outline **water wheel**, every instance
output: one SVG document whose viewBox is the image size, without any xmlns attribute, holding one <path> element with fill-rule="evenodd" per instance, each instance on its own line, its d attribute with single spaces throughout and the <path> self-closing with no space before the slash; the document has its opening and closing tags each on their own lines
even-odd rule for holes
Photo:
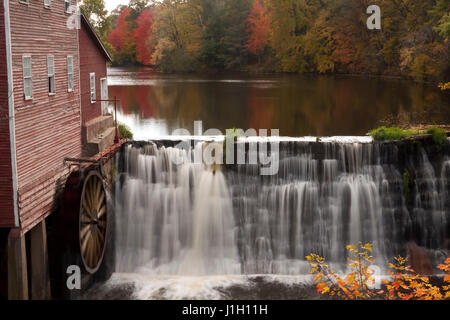
<svg viewBox="0 0 450 320">
<path fill-rule="evenodd" d="M 62 253 L 67 257 L 63 263 L 65 268 L 71 264 L 83 266 L 85 271 L 90 274 L 96 273 L 102 263 L 105 252 L 107 237 L 107 225 L 108 213 L 106 196 L 106 192 L 101 174 L 95 169 L 87 170 L 79 170 L 74 172 L 68 177 L 62 197 L 62 202 L 57 230 L 59 234 L 60 245 Z"/>
<path fill-rule="evenodd" d="M 89 273 L 93 273 L 97 271 L 102 261 L 105 249 L 106 239 L 107 215 L 107 211 L 106 196 L 102 178 L 97 171 L 91 171 L 85 179 L 80 201 L 79 222 L 79 239 L 80 251 L 83 262 L 86 269 Z"/>
</svg>

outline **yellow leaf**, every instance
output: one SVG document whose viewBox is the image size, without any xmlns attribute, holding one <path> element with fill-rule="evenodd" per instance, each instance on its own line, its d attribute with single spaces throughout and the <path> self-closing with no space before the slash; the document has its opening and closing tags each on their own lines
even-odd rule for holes
<svg viewBox="0 0 450 320">
<path fill-rule="evenodd" d="M 324 294 L 330 291 L 330 288 L 328 287 L 324 287 L 322 290 L 321 294 Z"/>
</svg>

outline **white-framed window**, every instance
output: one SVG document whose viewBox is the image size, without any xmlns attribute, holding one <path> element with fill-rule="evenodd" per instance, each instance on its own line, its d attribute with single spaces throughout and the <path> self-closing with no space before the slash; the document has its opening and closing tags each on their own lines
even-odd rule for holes
<svg viewBox="0 0 450 320">
<path fill-rule="evenodd" d="M 68 86 L 68 92 L 73 92 L 73 56 L 67 56 L 67 68 Z"/>
<path fill-rule="evenodd" d="M 29 100 L 32 99 L 32 63 L 31 56 L 29 55 L 23 55 L 22 57 L 23 69 L 23 76 L 24 96 L 25 100 Z"/>
<path fill-rule="evenodd" d="M 48 80 L 48 93 L 51 94 L 55 94 L 55 79 L 54 60 L 54 56 L 49 55 L 48 57 L 47 55 L 47 60 Z"/>
<path fill-rule="evenodd" d="M 70 7 L 71 3 L 70 5 L 70 0 L 64 0 L 65 4 L 65 11 L 66 13 L 70 13 Z"/>
<path fill-rule="evenodd" d="M 95 79 L 95 73 L 90 73 L 90 93 L 91 103 L 95 103 L 96 101 L 96 96 Z"/>
<path fill-rule="evenodd" d="M 44 0 L 44 7 L 46 8 L 50 8 L 51 6 L 51 0 Z"/>
</svg>

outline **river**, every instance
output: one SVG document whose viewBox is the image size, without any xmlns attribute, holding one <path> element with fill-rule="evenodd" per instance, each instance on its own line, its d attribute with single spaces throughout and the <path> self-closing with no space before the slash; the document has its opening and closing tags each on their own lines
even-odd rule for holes
<svg viewBox="0 0 450 320">
<path fill-rule="evenodd" d="M 225 132 L 227 128 L 256 129 L 280 129 L 280 136 L 336 136 L 365 135 L 369 130 L 381 125 L 400 124 L 448 124 L 450 120 L 450 97 L 441 93 L 437 88 L 402 80 L 349 76 L 275 75 L 171 75 L 161 74 L 147 68 L 109 68 L 108 73 L 109 95 L 120 100 L 119 107 L 119 119 L 131 127 L 136 139 L 145 140 L 171 134 L 175 129 L 184 128 L 193 133 L 194 120 L 202 120 L 204 129 L 215 128 Z"/>
</svg>

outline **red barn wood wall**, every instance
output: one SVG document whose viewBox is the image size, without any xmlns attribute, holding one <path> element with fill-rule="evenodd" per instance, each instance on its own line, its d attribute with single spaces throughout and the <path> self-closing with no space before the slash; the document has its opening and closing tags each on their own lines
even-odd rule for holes
<svg viewBox="0 0 450 320">
<path fill-rule="evenodd" d="M 82 21 L 79 33 L 79 45 L 82 50 L 80 50 L 81 97 L 82 113 L 82 121 L 85 123 L 97 117 L 102 115 L 101 106 L 101 102 L 91 103 L 90 94 L 90 73 L 95 71 L 96 83 L 96 98 L 101 100 L 101 89 L 100 78 L 107 78 L 107 70 L 105 57 L 93 36 L 88 30 L 89 27 Z"/>
<path fill-rule="evenodd" d="M 14 227 L 13 189 L 12 178 L 11 156 L 10 145 L 9 122 L 8 95 L 8 86 L 5 33 L 4 13 L 3 0 L 0 4 L 0 227 Z"/>
<path fill-rule="evenodd" d="M 80 111 L 78 33 L 76 29 L 69 29 L 66 23 L 71 14 L 65 13 L 64 1 L 52 1 L 50 9 L 44 8 L 43 0 L 29 0 L 28 4 L 21 3 L 17 0 L 10 0 L 12 57 L 14 86 L 16 147 L 18 179 L 18 203 L 21 226 L 25 232 L 50 213 L 54 200 L 57 182 L 62 184 L 68 172 L 63 163 L 64 157 L 81 157 L 81 120 Z M 30 54 L 32 58 L 33 99 L 25 102 L 23 89 L 22 54 Z M 48 94 L 47 55 L 53 55 L 55 63 L 55 82 L 56 94 L 51 96 Z M 74 91 L 68 93 L 67 63 L 67 55 L 73 55 L 74 75 Z M 71 0 L 72 5 L 76 4 L 76 0 Z"/>
</svg>

